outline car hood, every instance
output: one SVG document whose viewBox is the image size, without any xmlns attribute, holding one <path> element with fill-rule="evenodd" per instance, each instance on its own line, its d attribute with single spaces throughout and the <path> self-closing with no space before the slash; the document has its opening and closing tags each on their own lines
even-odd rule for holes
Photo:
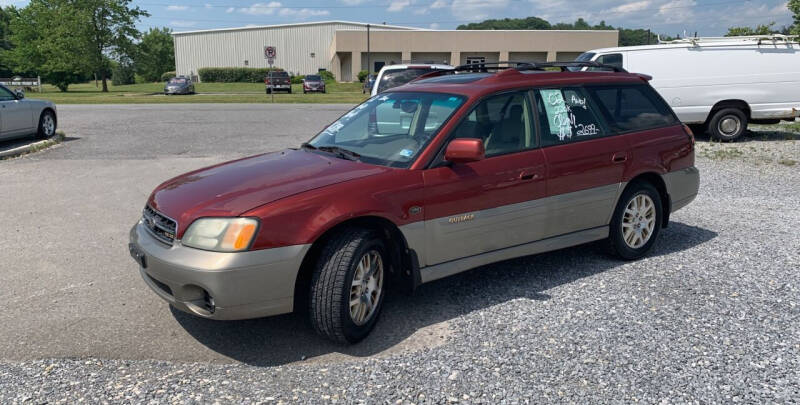
<svg viewBox="0 0 800 405">
<path fill-rule="evenodd" d="M 179 224 L 178 233 L 179 237 L 196 218 L 214 216 L 237 216 L 256 207 L 302 192 L 342 182 L 386 172 L 392 169 L 332 157 L 309 151 L 288 149 L 283 151 L 258 155 L 205 168 L 184 174 L 169 180 L 157 187 L 148 200 L 152 208 L 176 220 Z"/>
</svg>

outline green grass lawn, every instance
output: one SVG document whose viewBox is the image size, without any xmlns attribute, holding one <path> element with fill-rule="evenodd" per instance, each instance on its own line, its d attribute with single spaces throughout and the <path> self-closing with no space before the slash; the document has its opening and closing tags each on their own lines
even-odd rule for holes
<svg viewBox="0 0 800 405">
<path fill-rule="evenodd" d="M 96 87 L 94 82 L 70 85 L 68 92 L 61 92 L 53 86 L 44 84 L 42 93 L 30 92 L 27 96 L 31 98 L 47 99 L 59 104 L 119 104 L 142 103 L 270 103 L 273 98 L 265 93 L 264 83 L 197 83 L 195 89 L 198 94 L 186 96 L 182 95 L 170 96 L 163 96 L 164 83 L 149 83 L 115 86 L 109 84 L 109 93 L 103 93 L 100 86 Z M 301 84 L 292 85 L 293 94 L 275 93 L 275 103 L 335 103 L 358 104 L 368 97 L 361 92 L 361 83 L 329 83 L 326 94 L 316 93 L 303 94 Z"/>
</svg>

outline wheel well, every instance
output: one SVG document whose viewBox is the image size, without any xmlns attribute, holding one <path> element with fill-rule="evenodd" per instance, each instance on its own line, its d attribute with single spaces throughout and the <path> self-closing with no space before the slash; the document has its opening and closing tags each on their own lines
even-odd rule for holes
<svg viewBox="0 0 800 405">
<path fill-rule="evenodd" d="M 374 216 L 365 216 L 347 220 L 329 229 L 316 239 L 302 261 L 295 284 L 294 295 L 294 311 L 305 310 L 311 280 L 320 252 L 330 238 L 346 228 L 353 227 L 372 229 L 380 233 L 389 252 L 391 264 L 390 269 L 390 279 L 393 285 L 404 291 L 412 291 L 419 283 L 419 277 L 418 266 L 415 253 L 409 249 L 404 236 L 397 226 L 385 218 Z"/>
<path fill-rule="evenodd" d="M 662 224 L 664 228 L 668 227 L 671 208 L 671 201 L 664 180 L 659 174 L 652 172 L 639 174 L 628 183 L 628 187 L 637 182 L 646 182 L 654 186 L 657 190 L 661 198 L 663 219 Z"/>
<path fill-rule="evenodd" d="M 749 121 L 751 117 L 751 111 L 748 103 L 742 100 L 730 99 L 732 100 L 723 100 L 716 103 L 712 108 L 706 120 L 706 126 L 715 113 L 720 110 L 726 108 L 736 108 L 740 110 L 744 113 Z"/>
</svg>

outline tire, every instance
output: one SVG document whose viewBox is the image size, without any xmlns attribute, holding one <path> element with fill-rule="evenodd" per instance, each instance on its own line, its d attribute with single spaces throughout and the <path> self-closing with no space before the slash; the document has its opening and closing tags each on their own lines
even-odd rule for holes
<svg viewBox="0 0 800 405">
<path fill-rule="evenodd" d="M 292 94 L 292 90 L 290 87 L 287 92 L 287 94 Z"/>
<path fill-rule="evenodd" d="M 734 108 L 723 108 L 715 113 L 709 122 L 708 131 L 713 138 L 724 141 L 734 141 L 743 135 L 747 129 L 747 117 L 740 109 Z"/>
<path fill-rule="evenodd" d="M 610 224 L 609 237 L 607 241 L 610 253 L 625 260 L 634 260 L 640 258 L 648 253 L 656 241 L 660 232 L 663 221 L 663 209 L 660 194 L 652 184 L 645 182 L 634 182 L 629 185 L 620 198 Z M 631 204 L 638 204 L 642 208 L 638 210 Z M 640 213 L 642 220 L 638 219 Z"/>
<path fill-rule="evenodd" d="M 316 332 L 325 337 L 338 343 L 349 344 L 355 343 L 366 337 L 373 328 L 381 311 L 389 262 L 386 248 L 379 234 L 373 231 L 357 228 L 350 228 L 344 230 L 330 239 L 321 252 L 312 277 L 309 298 L 309 312 L 311 322 Z M 367 278 L 362 263 L 365 257 L 371 257 L 374 278 Z M 354 279 L 359 274 L 370 282 L 354 285 Z M 350 301 L 353 296 L 361 297 L 354 299 L 355 305 Z"/>
<path fill-rule="evenodd" d="M 306 92 L 304 89 L 303 94 L 307 94 L 307 90 Z"/>
<path fill-rule="evenodd" d="M 39 120 L 37 136 L 42 139 L 49 139 L 55 135 L 56 127 L 57 123 L 55 114 L 49 110 L 45 110 L 41 115 Z"/>
<path fill-rule="evenodd" d="M 266 89 L 266 94 L 272 94 L 272 90 L 269 88 Z"/>
</svg>

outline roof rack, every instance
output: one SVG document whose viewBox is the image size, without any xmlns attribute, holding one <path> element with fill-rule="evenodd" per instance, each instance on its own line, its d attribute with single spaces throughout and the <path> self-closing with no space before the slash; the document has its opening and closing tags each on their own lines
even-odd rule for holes
<svg viewBox="0 0 800 405">
<path fill-rule="evenodd" d="M 751 35 L 741 36 L 719 37 L 689 37 L 667 41 L 663 40 L 662 41 L 658 35 L 658 44 L 683 44 L 702 45 L 703 43 L 718 42 L 749 41 L 754 41 L 760 44 L 763 42 L 788 42 L 797 41 L 800 36 L 796 35 L 772 34 L 767 35 Z"/>
<path fill-rule="evenodd" d="M 577 61 L 555 62 L 533 62 L 511 61 L 501 61 L 499 62 L 487 62 L 461 65 L 457 66 L 453 69 L 433 71 L 422 75 L 412 80 L 414 82 L 425 79 L 446 75 L 464 73 L 488 73 L 492 71 L 496 72 L 515 71 L 519 72 L 524 71 L 544 71 L 548 68 L 560 68 L 561 72 L 571 71 L 569 68 L 578 68 L 589 67 L 609 70 L 614 72 L 627 73 L 626 70 L 620 67 L 599 63 L 595 61 Z"/>
</svg>

